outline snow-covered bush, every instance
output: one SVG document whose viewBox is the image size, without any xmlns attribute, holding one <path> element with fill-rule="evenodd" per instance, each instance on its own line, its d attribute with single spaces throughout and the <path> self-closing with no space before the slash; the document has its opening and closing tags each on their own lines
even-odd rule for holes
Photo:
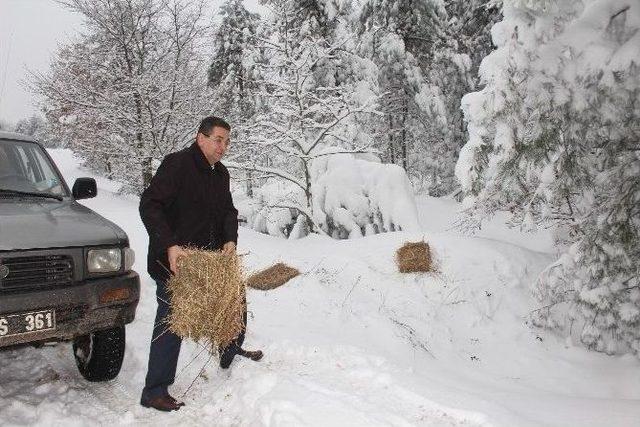
<svg viewBox="0 0 640 427">
<path fill-rule="evenodd" d="M 363 159 L 350 154 L 331 154 L 314 159 L 312 166 L 312 185 L 314 221 L 328 234 L 335 238 L 351 238 L 391 231 L 407 230 L 415 231 L 420 229 L 417 217 L 417 211 L 412 188 L 405 171 L 400 166 Z"/>
<path fill-rule="evenodd" d="M 305 218 L 295 207 L 304 204 L 304 194 L 300 188 L 288 182 L 274 179 L 269 179 L 264 185 L 254 191 L 254 197 L 250 199 L 250 208 L 246 212 L 249 227 L 259 232 L 281 237 L 297 238 L 308 234 Z"/>
<path fill-rule="evenodd" d="M 493 41 L 499 47 L 482 62 L 480 73 L 486 84 L 484 90 L 464 96 L 462 104 L 469 126 L 469 140 L 461 152 L 455 171 L 467 196 L 465 203 L 481 217 L 499 210 L 510 210 L 519 224 L 554 226 L 558 229 L 558 249 L 565 253 L 541 275 L 535 291 L 543 306 L 534 317 L 535 324 L 562 328 L 590 348 L 610 353 L 640 350 L 640 139 L 640 2 L 627 0 L 578 0 L 559 2 L 504 1 L 504 20 L 492 27 Z"/>
<path fill-rule="evenodd" d="M 350 154 L 328 154 L 315 159 L 311 166 L 313 221 L 318 229 L 335 238 L 352 238 L 385 232 L 402 230 L 415 231 L 420 229 L 417 217 L 417 212 L 412 188 L 404 170 L 396 165 L 382 164 L 371 156 L 369 160 Z M 245 199 L 237 203 L 239 211 L 248 218 L 248 225 L 257 231 L 277 236 L 293 238 L 303 237 L 309 233 L 305 214 L 301 214 L 298 207 L 304 206 L 305 194 L 298 186 L 280 180 L 270 179 L 267 183 L 255 191 L 255 198 Z"/>
</svg>

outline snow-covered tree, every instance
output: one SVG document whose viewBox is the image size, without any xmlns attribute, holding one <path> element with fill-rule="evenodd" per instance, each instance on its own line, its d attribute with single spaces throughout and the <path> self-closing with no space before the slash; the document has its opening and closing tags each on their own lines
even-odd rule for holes
<svg viewBox="0 0 640 427">
<path fill-rule="evenodd" d="M 37 114 L 34 114 L 26 118 L 19 120 L 14 127 L 14 131 L 23 134 L 32 136 L 45 146 L 50 147 L 56 147 L 60 144 L 49 134 L 48 124 L 42 116 Z"/>
<path fill-rule="evenodd" d="M 252 84 L 251 70 L 247 69 L 244 59 L 248 51 L 248 45 L 255 36 L 259 22 L 259 15 L 248 11 L 244 6 L 243 0 L 227 0 L 220 8 L 221 24 L 215 29 L 214 44 L 215 52 L 208 73 L 209 85 L 216 89 L 216 111 L 220 111 L 222 116 L 233 122 L 253 115 L 254 101 L 247 96 L 252 92 L 247 86 Z"/>
<path fill-rule="evenodd" d="M 501 19 L 501 6 L 502 0 L 445 0 L 444 5 L 448 19 L 446 29 L 450 45 L 454 47 L 458 53 L 465 54 L 470 58 L 471 66 L 471 74 L 475 77 L 481 62 L 494 48 L 491 38 L 491 27 Z"/>
<path fill-rule="evenodd" d="M 441 101 L 436 88 L 429 86 L 425 72 L 431 61 L 433 46 L 441 37 L 441 8 L 436 1 L 411 1 L 369 0 L 363 6 L 360 18 L 361 25 L 360 30 L 364 40 L 364 52 L 377 64 L 379 71 L 379 83 L 382 94 L 381 101 L 381 110 L 385 115 L 383 120 L 379 122 L 380 141 L 385 145 L 380 147 L 388 162 L 401 164 L 406 171 L 410 168 L 411 154 L 416 153 L 413 149 L 418 140 L 428 139 L 420 122 L 433 117 L 443 117 Z M 423 101 L 417 103 L 416 96 Z"/>
<path fill-rule="evenodd" d="M 377 130 L 381 134 L 380 147 L 386 161 L 403 165 L 418 188 L 424 189 L 435 196 L 450 193 L 457 185 L 454 174 L 455 161 L 465 139 L 466 129 L 459 106 L 462 96 L 475 88 L 477 66 L 482 56 L 492 47 L 488 36 L 490 23 L 498 15 L 498 9 L 481 0 L 463 2 L 458 0 L 440 1 L 411 1 L 369 0 L 364 3 L 360 18 L 360 30 L 364 40 L 365 54 L 377 64 L 379 72 L 379 82 L 383 96 L 381 104 L 386 120 L 378 122 Z"/>
<path fill-rule="evenodd" d="M 297 9 L 292 17 L 292 23 L 294 27 L 299 29 L 303 32 L 309 32 L 314 33 L 327 40 L 331 40 L 335 39 L 348 23 L 347 21 L 352 10 L 352 0 L 300 0 L 296 3 Z M 263 2 L 268 4 L 268 1 Z"/>
<path fill-rule="evenodd" d="M 33 90 L 43 97 L 42 108 L 56 137 L 67 141 L 87 159 L 87 165 L 116 173 L 130 191 L 139 192 L 148 184 L 153 172 L 153 161 L 187 144 L 200 119 L 209 113 L 212 100 L 206 82 L 206 65 L 203 60 L 203 38 L 206 34 L 204 20 L 205 2 L 145 0 L 115 0 L 103 2 L 84 0 L 69 0 L 62 3 L 85 17 L 85 29 L 78 41 L 62 46 L 54 58 L 49 74 L 34 73 Z"/>
<path fill-rule="evenodd" d="M 271 9 L 271 15 L 265 23 L 266 28 L 254 38 L 254 53 L 249 58 L 267 58 L 247 65 L 256 69 L 256 75 L 260 76 L 255 85 L 261 92 L 254 95 L 265 100 L 268 110 L 258 112 L 246 133 L 251 138 L 241 143 L 246 147 L 253 147 L 254 152 L 262 153 L 263 157 L 247 159 L 231 166 L 259 173 L 263 178 L 270 177 L 285 181 L 295 188 L 288 199 L 283 197 L 274 208 L 287 209 L 293 213 L 292 223 L 298 223 L 302 234 L 311 230 L 321 231 L 313 204 L 311 166 L 315 158 L 342 153 L 354 153 L 367 151 L 371 141 L 354 123 L 354 116 L 374 112 L 376 96 L 370 87 L 371 81 L 366 79 L 367 61 L 362 61 L 352 53 L 349 44 L 354 42 L 353 36 L 329 41 L 308 25 L 308 20 L 300 20 L 301 4 L 291 0 L 271 0 L 262 2 Z M 350 64 L 353 73 L 364 78 L 351 80 L 353 84 L 343 81 L 327 80 L 324 74 L 318 79 L 317 67 L 323 63 L 326 70 L 329 63 Z M 330 153 L 326 150 L 330 148 L 337 148 Z M 303 197 L 295 196 L 299 190 Z"/>
<path fill-rule="evenodd" d="M 235 142 L 231 146 L 230 157 L 237 161 L 244 161 L 250 158 L 256 161 L 264 157 L 243 142 L 247 139 L 252 118 L 257 112 L 265 107 L 263 101 L 258 95 L 260 91 L 257 86 L 256 67 L 248 65 L 256 61 L 246 59 L 249 55 L 260 54 L 252 51 L 250 46 L 259 31 L 260 15 L 250 12 L 245 8 L 242 0 L 228 0 L 220 6 L 220 24 L 216 27 L 213 41 L 214 47 L 214 56 L 208 71 L 208 83 L 212 89 L 214 101 L 213 114 L 225 118 L 232 126 L 232 138 Z M 245 171 L 244 181 L 247 195 L 252 196 L 254 184 L 251 171 Z"/>
<path fill-rule="evenodd" d="M 41 133 L 45 125 L 45 120 L 40 116 L 35 114 L 33 115 L 22 119 L 18 121 L 14 127 L 14 131 L 20 133 L 32 136 Z"/>
<path fill-rule="evenodd" d="M 541 275 L 536 287 L 536 293 L 544 305 L 533 318 L 538 325 L 561 327 L 589 347 L 611 353 L 628 350 L 640 351 L 640 199 L 640 28 L 640 3 L 627 0 L 577 0 L 562 2 L 504 1 L 504 19 L 491 30 L 498 49 L 483 60 L 480 72 L 486 84 L 484 90 L 465 96 L 463 105 L 469 125 L 469 140 L 462 151 L 455 170 L 467 195 L 465 202 L 480 217 L 502 210 L 512 211 L 515 223 L 528 227 L 555 225 L 562 256 Z"/>
<path fill-rule="evenodd" d="M 477 71 L 481 61 L 493 48 L 490 37 L 490 28 L 498 19 L 501 13 L 493 0 L 449 0 L 444 3 L 446 25 L 443 26 L 444 38 L 433 46 L 433 58 L 426 71 L 427 80 L 439 90 L 442 107 L 441 117 L 427 122 L 428 139 L 417 147 L 423 156 L 416 161 L 414 174 L 422 176 L 422 181 L 427 182 L 429 193 L 435 195 L 447 194 L 458 187 L 454 172 L 459 153 L 467 138 L 467 131 L 460 105 L 462 96 L 478 89 Z"/>
</svg>

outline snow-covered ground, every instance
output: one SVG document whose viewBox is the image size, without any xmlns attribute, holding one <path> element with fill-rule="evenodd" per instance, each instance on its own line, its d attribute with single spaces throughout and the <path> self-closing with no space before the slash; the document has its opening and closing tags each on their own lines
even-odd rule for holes
<svg viewBox="0 0 640 427">
<path fill-rule="evenodd" d="M 141 275 L 142 295 L 135 322 L 127 328 L 127 354 L 118 380 L 104 384 L 87 383 L 77 374 L 69 344 L 60 344 L 42 349 L 24 348 L 0 353 L 0 425 L 185 425 L 372 426 L 376 425 L 479 426 L 640 426 L 640 362 L 632 356 L 612 357 L 589 352 L 547 332 L 529 328 L 525 318 L 536 305 L 528 288 L 538 273 L 552 258 L 550 237 L 543 233 L 525 235 L 502 226 L 498 217 L 476 236 L 465 236 L 451 229 L 457 202 L 423 197 L 417 200 L 423 233 L 390 233 L 342 242 L 314 235 L 298 240 L 284 240 L 240 229 L 239 253 L 245 253 L 246 267 L 250 272 L 282 260 L 305 273 L 276 291 L 248 291 L 250 317 L 245 347 L 263 349 L 266 357 L 259 363 L 237 358 L 229 371 L 223 371 L 194 343 L 184 343 L 173 393 L 188 404 L 177 413 L 160 413 L 137 405 L 145 374 L 149 342 L 155 310 L 154 285 L 145 271 L 147 237 L 137 212 L 138 199 L 115 194 L 118 185 L 98 177 L 99 197 L 83 203 L 125 228 L 137 256 L 135 268 Z M 423 238 L 429 242 L 438 262 L 437 274 L 399 274 L 394 265 L 393 254 L 402 243 Z M 79 169 L 69 150 L 51 150 L 68 183 L 88 173 Z"/>
</svg>

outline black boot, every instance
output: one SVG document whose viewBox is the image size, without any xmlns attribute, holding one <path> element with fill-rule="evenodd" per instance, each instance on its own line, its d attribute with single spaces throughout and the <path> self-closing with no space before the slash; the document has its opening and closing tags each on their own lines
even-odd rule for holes
<svg viewBox="0 0 640 427">
<path fill-rule="evenodd" d="M 258 361 L 262 359 L 264 353 L 260 350 L 252 351 L 247 351 L 241 348 L 238 352 L 238 354 L 254 361 Z"/>
</svg>

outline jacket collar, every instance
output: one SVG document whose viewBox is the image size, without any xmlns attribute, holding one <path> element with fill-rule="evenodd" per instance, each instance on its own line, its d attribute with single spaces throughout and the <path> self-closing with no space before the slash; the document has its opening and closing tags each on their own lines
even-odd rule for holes
<svg viewBox="0 0 640 427">
<path fill-rule="evenodd" d="M 218 164 L 220 162 L 216 162 L 212 167 L 209 163 L 204 154 L 196 142 L 194 142 L 189 148 L 196 164 L 199 169 L 204 170 L 209 170 L 213 169 L 215 170 L 219 169 Z"/>
</svg>

